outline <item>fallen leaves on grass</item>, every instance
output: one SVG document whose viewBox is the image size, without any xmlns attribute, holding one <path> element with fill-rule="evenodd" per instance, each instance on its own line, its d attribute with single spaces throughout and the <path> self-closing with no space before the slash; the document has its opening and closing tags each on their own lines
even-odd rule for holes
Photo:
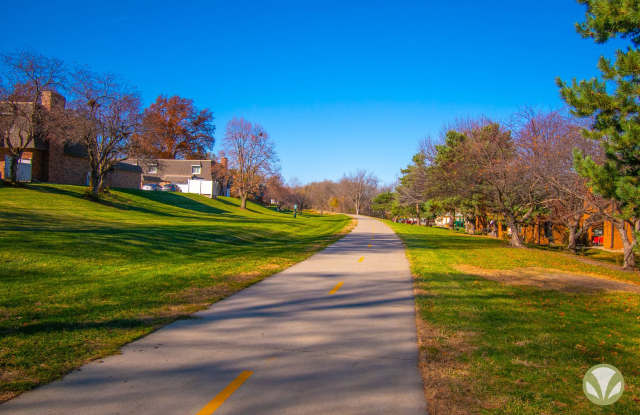
<svg viewBox="0 0 640 415">
<path fill-rule="evenodd" d="M 455 268 L 463 273 L 511 285 L 516 285 L 520 286 L 525 285 L 538 287 L 544 289 L 566 292 L 593 293 L 601 291 L 613 292 L 616 291 L 622 291 L 636 293 L 640 293 L 640 286 L 634 284 L 621 282 L 587 275 L 570 273 L 555 269 L 521 268 L 509 270 L 486 269 L 469 265 L 457 265 Z"/>
</svg>

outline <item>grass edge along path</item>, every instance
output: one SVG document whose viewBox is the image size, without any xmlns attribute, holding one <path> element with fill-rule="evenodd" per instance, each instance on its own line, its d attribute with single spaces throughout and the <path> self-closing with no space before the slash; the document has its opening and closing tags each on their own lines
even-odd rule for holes
<svg viewBox="0 0 640 415">
<path fill-rule="evenodd" d="M 603 278 L 614 278 L 615 270 L 581 262 L 562 254 L 526 249 L 513 249 L 501 240 L 474 237 L 441 229 L 399 224 L 386 221 L 404 242 L 414 278 L 414 288 L 416 296 L 416 317 L 420 347 L 420 363 L 430 415 L 461 414 L 536 414 L 638 414 L 640 400 L 640 295 L 620 292 L 570 292 L 504 284 L 460 271 L 460 265 L 507 270 L 531 267 L 598 274 Z M 582 392 L 582 377 L 589 367 L 600 363 L 609 363 L 621 369 L 626 381 L 625 393 L 617 403 L 609 407 L 599 407 L 589 402 Z M 622 276 L 627 282 L 635 277 Z"/>
<path fill-rule="evenodd" d="M 39 184 L 22 188 L 0 187 L 0 352 L 0 403 L 23 392 L 56 379 L 90 361 L 118 352 L 120 347 L 178 319 L 183 318 L 305 259 L 347 234 L 355 225 L 355 220 L 342 215 L 325 216 L 306 214 L 297 218 L 250 203 L 246 211 L 240 210 L 236 198 L 209 199 L 199 195 L 123 190 L 112 190 L 100 204 L 84 198 L 85 187 Z"/>
</svg>

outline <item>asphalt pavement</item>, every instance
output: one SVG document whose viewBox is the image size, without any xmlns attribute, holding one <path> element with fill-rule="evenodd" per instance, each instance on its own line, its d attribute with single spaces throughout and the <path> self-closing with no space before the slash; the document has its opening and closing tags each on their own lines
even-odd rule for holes
<svg viewBox="0 0 640 415">
<path fill-rule="evenodd" d="M 317 254 L 194 315 L 192 319 L 178 321 L 122 348 L 121 353 L 86 365 L 60 380 L 26 393 L 0 406 L 0 414 L 22 415 L 33 414 L 87 415 L 120 414 L 152 415 L 309 414 L 426 414 L 426 407 L 418 365 L 414 301 L 411 276 L 402 243 L 389 227 L 374 219 L 358 216 L 358 225 L 349 235 Z"/>
</svg>

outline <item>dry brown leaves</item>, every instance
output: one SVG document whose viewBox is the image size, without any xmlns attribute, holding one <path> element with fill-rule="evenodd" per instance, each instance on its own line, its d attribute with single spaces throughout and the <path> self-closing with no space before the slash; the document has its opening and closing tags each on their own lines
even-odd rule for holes
<svg viewBox="0 0 640 415">
<path fill-rule="evenodd" d="M 485 269 L 468 265 L 457 265 L 456 269 L 466 274 L 476 276 L 510 285 L 527 286 L 534 286 L 544 289 L 561 291 L 566 292 L 581 292 L 591 293 L 603 291 L 613 292 L 614 291 L 623 291 L 627 292 L 640 293 L 640 286 L 633 284 L 587 275 L 571 273 L 554 269 L 532 268 L 521 268 L 509 270 L 505 270 Z"/>
</svg>

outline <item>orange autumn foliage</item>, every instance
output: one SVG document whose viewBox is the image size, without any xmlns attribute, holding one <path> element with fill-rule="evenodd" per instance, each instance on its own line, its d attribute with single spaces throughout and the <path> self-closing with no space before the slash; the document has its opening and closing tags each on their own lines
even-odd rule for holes
<svg viewBox="0 0 640 415">
<path fill-rule="evenodd" d="M 195 107 L 193 100 L 176 96 L 168 97 L 161 94 L 144 112 L 141 132 L 133 137 L 134 156 L 167 159 L 198 159 L 205 158 L 207 153 L 213 148 L 215 127 L 213 123 L 213 113 L 207 109 L 200 110 Z"/>
</svg>

